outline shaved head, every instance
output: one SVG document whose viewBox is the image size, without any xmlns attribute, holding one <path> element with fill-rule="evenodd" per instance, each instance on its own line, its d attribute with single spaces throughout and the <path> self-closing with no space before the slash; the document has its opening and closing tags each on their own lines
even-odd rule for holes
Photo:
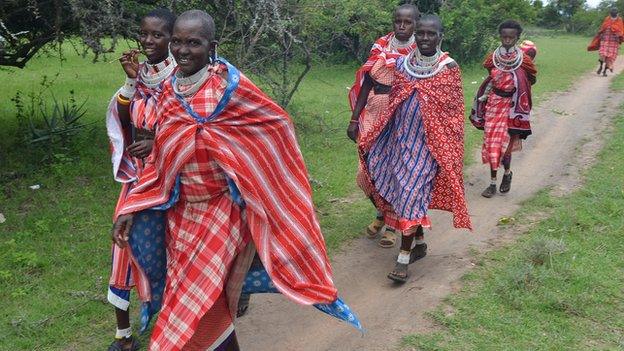
<svg viewBox="0 0 624 351">
<path fill-rule="evenodd" d="M 422 23 L 429 23 L 433 24 L 438 31 L 439 34 L 442 34 L 444 31 L 443 25 L 441 20 L 437 15 L 431 14 L 427 14 L 420 18 L 420 20 L 417 26 L 421 24 Z"/>
<path fill-rule="evenodd" d="M 416 6 L 412 4 L 402 4 L 404 5 L 397 6 L 395 10 L 395 16 L 401 11 L 409 11 L 411 14 L 414 20 L 416 21 L 418 20 L 420 16 L 420 12 L 417 6 Z"/>
<path fill-rule="evenodd" d="M 215 24 L 213 18 L 209 14 L 204 11 L 200 10 L 191 10 L 185 12 L 178 16 L 176 21 L 176 25 L 183 22 L 198 22 L 200 25 L 200 34 L 204 37 L 209 41 L 213 41 L 215 37 Z"/>
</svg>

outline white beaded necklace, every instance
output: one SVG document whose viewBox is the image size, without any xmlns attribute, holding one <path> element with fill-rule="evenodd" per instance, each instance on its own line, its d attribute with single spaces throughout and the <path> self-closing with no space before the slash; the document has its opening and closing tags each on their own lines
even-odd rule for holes
<svg viewBox="0 0 624 351">
<path fill-rule="evenodd" d="M 413 34 L 407 41 L 401 41 L 394 36 L 392 36 L 392 38 L 388 46 L 388 47 L 391 51 L 399 49 L 408 47 L 414 44 L 415 40 L 415 38 Z"/>
<path fill-rule="evenodd" d="M 186 77 L 181 76 L 181 71 L 176 72 L 176 80 L 173 86 L 174 92 L 184 97 L 190 96 L 196 93 L 199 89 L 206 81 L 209 77 L 208 66 L 205 66 L 197 72 L 190 76 Z M 185 91 L 180 91 L 180 86 L 189 86 L 189 88 L 184 90 Z"/>
<path fill-rule="evenodd" d="M 169 57 L 161 62 L 154 65 L 148 64 L 150 63 L 145 63 L 139 73 L 139 78 L 142 83 L 146 86 L 151 89 L 157 88 L 166 78 L 170 76 L 176 65 L 176 63 L 173 57 L 169 55 Z M 148 65 L 151 66 L 156 73 L 150 75 Z"/>
<path fill-rule="evenodd" d="M 412 76 L 419 79 L 424 79 L 432 77 L 439 73 L 442 68 L 440 65 L 440 59 L 443 53 L 438 48 L 433 56 L 423 56 L 418 48 L 413 51 L 404 59 L 403 64 L 404 69 Z"/>
<path fill-rule="evenodd" d="M 519 68 L 522 64 L 523 60 L 523 51 L 519 47 L 515 46 L 512 49 L 514 50 L 504 50 L 508 53 L 503 54 L 502 50 L 505 49 L 500 45 L 494 52 L 492 57 L 494 66 L 499 70 L 506 72 L 510 72 L 515 70 Z M 506 58 L 505 55 L 512 54 L 511 58 Z M 512 55 L 515 54 L 515 56 Z"/>
</svg>

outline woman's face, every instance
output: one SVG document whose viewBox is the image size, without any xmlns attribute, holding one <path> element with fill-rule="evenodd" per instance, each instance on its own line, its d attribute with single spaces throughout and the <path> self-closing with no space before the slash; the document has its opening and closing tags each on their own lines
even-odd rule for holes
<svg viewBox="0 0 624 351">
<path fill-rule="evenodd" d="M 153 64 L 158 63 L 166 59 L 169 54 L 169 50 L 168 46 L 171 38 L 171 34 L 167 27 L 167 22 L 162 19 L 154 17 L 145 17 L 141 22 L 139 34 L 139 40 L 144 53 L 148 60 L 148 62 Z"/>
<path fill-rule="evenodd" d="M 511 28 L 503 28 L 500 33 L 500 37 L 501 43 L 504 48 L 508 49 L 516 45 L 519 39 L 519 35 L 517 29 Z"/>
<path fill-rule="evenodd" d="M 436 53 L 438 44 L 440 43 L 441 37 L 440 29 L 436 22 L 432 21 L 424 20 L 420 20 L 416 28 L 415 35 L 416 42 L 419 50 L 423 55 L 427 56 L 431 56 Z"/>
<path fill-rule="evenodd" d="M 414 32 L 415 24 L 415 16 L 411 10 L 407 9 L 400 9 L 395 13 L 394 20 L 394 30 L 395 36 L 398 40 L 402 41 L 406 41 L 410 39 Z"/>
<path fill-rule="evenodd" d="M 200 70 L 208 64 L 210 60 L 211 54 L 214 49 L 216 44 L 207 34 L 203 32 L 202 23 L 198 20 L 185 20 L 177 21 L 174 28 L 170 46 L 173 55 L 178 65 L 179 70 L 186 76 L 192 75 Z"/>
</svg>

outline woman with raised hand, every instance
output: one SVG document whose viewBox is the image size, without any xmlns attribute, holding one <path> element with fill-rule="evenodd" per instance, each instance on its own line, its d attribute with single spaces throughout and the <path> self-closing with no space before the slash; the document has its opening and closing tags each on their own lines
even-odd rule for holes
<svg viewBox="0 0 624 351">
<path fill-rule="evenodd" d="M 142 19 L 138 37 L 141 49 L 124 52 L 119 60 L 126 75 L 126 83 L 113 97 L 107 113 L 107 130 L 112 148 L 113 173 L 116 180 L 122 183 L 122 188 L 115 211 L 116 215 L 125 202 L 127 194 L 136 184 L 142 176 L 145 161 L 151 152 L 157 127 L 159 123 L 157 109 L 163 82 L 171 76 L 175 67 L 175 61 L 169 53 L 169 44 L 176 16 L 167 9 L 157 9 L 150 12 Z M 133 338 L 129 315 L 130 294 L 131 288 L 136 286 L 141 303 L 141 331 L 146 329 L 150 319 L 160 308 L 164 285 L 159 283 L 158 273 L 152 268 L 166 265 L 164 241 L 165 231 L 165 216 L 163 211 L 150 209 L 137 213 L 133 233 L 132 245 L 122 248 L 114 244 L 112 248 L 112 267 L 109 285 L 108 299 L 115 307 L 117 330 L 114 341 L 109 347 L 108 351 L 138 350 L 139 346 L 137 340 Z M 145 55 L 147 60 L 139 64 L 138 57 L 141 53 Z"/>
</svg>

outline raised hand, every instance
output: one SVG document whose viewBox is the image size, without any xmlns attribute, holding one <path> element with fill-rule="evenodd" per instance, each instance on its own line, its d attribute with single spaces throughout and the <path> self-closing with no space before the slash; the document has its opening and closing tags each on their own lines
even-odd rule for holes
<svg viewBox="0 0 624 351">
<path fill-rule="evenodd" d="M 119 60 L 128 78 L 133 78 L 133 79 L 137 78 L 138 74 L 139 64 L 138 57 L 141 51 L 137 49 L 133 49 L 123 53 Z"/>
</svg>

